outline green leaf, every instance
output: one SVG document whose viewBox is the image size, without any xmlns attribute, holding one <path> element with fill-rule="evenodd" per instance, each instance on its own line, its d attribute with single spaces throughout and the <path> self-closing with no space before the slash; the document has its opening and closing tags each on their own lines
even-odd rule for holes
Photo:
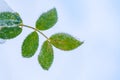
<svg viewBox="0 0 120 80">
<path fill-rule="evenodd" d="M 57 13 L 56 8 L 54 8 L 44 13 L 40 16 L 36 22 L 36 28 L 40 30 L 46 30 L 52 27 L 56 24 L 58 17 L 57 18 Z"/>
<path fill-rule="evenodd" d="M 79 41 L 70 35 L 66 33 L 58 33 L 56 34 L 55 34 L 50 37 L 50 41 L 55 47 L 60 49 L 62 50 L 69 51 L 67 50 L 72 50 L 78 47 L 82 44 L 84 43 L 80 41 Z"/>
<path fill-rule="evenodd" d="M 40 53 L 38 56 L 38 60 L 40 65 L 41 65 L 44 70 L 48 70 L 50 67 L 53 61 L 54 57 L 52 45 L 47 41 L 45 41 L 42 46 Z"/>
<path fill-rule="evenodd" d="M 23 23 L 22 22 L 22 19 L 20 17 L 18 13 L 6 12 L 1 12 L 0 15 L 0 27 L 14 27 L 19 26 L 19 24 Z"/>
<path fill-rule="evenodd" d="M 33 32 L 27 36 L 22 45 L 22 56 L 27 58 L 32 57 L 35 53 L 38 47 L 39 43 L 39 37 L 37 33 L 38 32 L 33 31 L 35 32 Z"/>
<path fill-rule="evenodd" d="M 0 38 L 5 39 L 10 39 L 15 37 L 19 35 L 22 31 L 22 30 L 19 26 L 22 22 L 22 21 L 18 13 L 6 12 L 1 12 L 0 15 Z"/>
<path fill-rule="evenodd" d="M 10 39 L 16 37 L 22 32 L 22 28 L 18 27 L 4 27 L 0 29 L 0 38 L 5 39 Z"/>
</svg>

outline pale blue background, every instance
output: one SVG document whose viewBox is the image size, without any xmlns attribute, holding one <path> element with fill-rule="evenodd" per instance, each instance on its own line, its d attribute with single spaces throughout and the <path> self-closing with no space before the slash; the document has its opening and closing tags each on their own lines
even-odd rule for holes
<svg viewBox="0 0 120 80">
<path fill-rule="evenodd" d="M 44 32 L 45 34 L 49 36 L 55 33 L 56 32 L 66 32 L 73 35 L 77 38 L 85 42 L 82 46 L 72 51 L 67 52 L 61 51 L 57 49 L 54 48 L 55 58 L 53 64 L 48 72 L 42 69 L 39 65 L 37 61 L 37 56 L 40 50 L 37 51 L 36 55 L 29 59 L 23 58 L 21 55 L 21 46 L 22 42 L 27 34 L 29 34 L 31 30 L 24 28 L 24 29 L 21 35 L 14 39 L 6 41 L 6 43 L 0 45 L 0 55 L 1 53 L 0 62 L 0 80 L 120 80 L 120 26 L 120 0 L 6 0 L 6 1 L 13 10 L 19 12 L 22 18 L 23 18 L 24 24 L 28 24 L 29 25 L 34 26 L 36 20 L 41 13 L 46 11 L 54 7 L 56 7 L 58 12 L 59 19 L 57 23 L 54 27 L 49 30 Z M 40 45 L 42 45 L 41 43 L 46 39 L 40 35 Z"/>
</svg>

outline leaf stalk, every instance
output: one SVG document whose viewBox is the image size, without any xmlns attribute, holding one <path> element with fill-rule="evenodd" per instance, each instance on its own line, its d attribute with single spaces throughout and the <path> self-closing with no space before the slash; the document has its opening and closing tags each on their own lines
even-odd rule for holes
<svg viewBox="0 0 120 80">
<path fill-rule="evenodd" d="M 25 27 L 30 28 L 38 32 L 42 35 L 49 41 L 49 38 L 42 32 L 38 29 L 31 26 L 26 25 L 22 24 L 20 24 L 21 27 Z"/>
</svg>

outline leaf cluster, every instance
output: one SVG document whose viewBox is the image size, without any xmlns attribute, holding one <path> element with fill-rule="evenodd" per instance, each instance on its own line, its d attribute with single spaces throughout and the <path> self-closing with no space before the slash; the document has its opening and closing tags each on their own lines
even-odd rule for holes
<svg viewBox="0 0 120 80">
<path fill-rule="evenodd" d="M 43 13 L 36 21 L 36 23 L 35 28 L 30 26 L 24 25 L 21 18 L 20 17 L 18 13 L 6 12 L 4 12 L 0 13 L 0 38 L 5 39 L 11 39 L 17 37 L 22 31 L 23 27 L 27 27 L 33 29 L 34 31 L 29 34 L 24 40 L 22 44 L 21 50 L 22 54 L 22 56 L 26 58 L 30 58 L 30 57 L 34 56 L 39 46 L 39 34 L 43 35 L 46 39 L 43 43 L 40 50 L 38 57 L 38 61 L 41 66 L 44 70 L 48 70 L 52 64 L 54 59 L 54 53 L 53 46 L 61 50 L 67 51 L 72 50 L 80 46 L 80 45 L 84 43 L 78 40 L 74 37 L 69 34 L 65 33 L 56 33 L 50 36 L 49 38 L 40 31 L 42 31 L 47 30 L 53 27 L 56 23 L 58 19 L 56 8 L 54 8 L 48 11 Z"/>
</svg>

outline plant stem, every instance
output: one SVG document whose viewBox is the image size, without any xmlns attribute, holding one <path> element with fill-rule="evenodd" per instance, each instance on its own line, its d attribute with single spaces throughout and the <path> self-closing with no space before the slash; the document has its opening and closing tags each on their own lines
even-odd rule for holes
<svg viewBox="0 0 120 80">
<path fill-rule="evenodd" d="M 38 32 L 42 35 L 49 41 L 49 38 L 43 33 L 38 29 L 27 25 L 22 24 L 19 26 L 30 28 Z"/>
</svg>

